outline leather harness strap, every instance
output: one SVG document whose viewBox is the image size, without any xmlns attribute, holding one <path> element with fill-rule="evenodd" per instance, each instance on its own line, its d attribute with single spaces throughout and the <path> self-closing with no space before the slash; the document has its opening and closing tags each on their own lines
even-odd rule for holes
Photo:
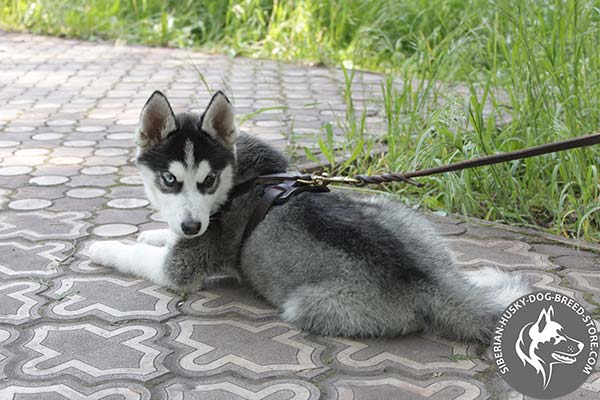
<svg viewBox="0 0 600 400">
<path fill-rule="evenodd" d="M 264 218 L 273 205 L 278 205 L 283 204 L 289 200 L 293 195 L 308 191 L 313 192 L 329 192 L 328 188 L 324 186 L 303 185 L 296 180 L 287 180 L 274 185 L 267 186 L 266 190 L 259 200 L 252 214 L 245 227 L 242 237 L 242 243 L 243 245 L 256 227 Z"/>
</svg>

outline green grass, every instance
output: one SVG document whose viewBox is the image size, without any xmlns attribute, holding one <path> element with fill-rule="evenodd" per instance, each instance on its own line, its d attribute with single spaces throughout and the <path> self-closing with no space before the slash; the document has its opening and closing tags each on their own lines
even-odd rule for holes
<svg viewBox="0 0 600 400">
<path fill-rule="evenodd" d="M 331 137 L 334 127 L 325 125 L 320 146 L 332 172 L 367 173 L 420 169 L 487 154 L 512 150 L 594 132 L 600 127 L 600 9 L 594 0 L 542 0 L 527 2 L 519 0 L 303 0 L 207 0 L 203 1 L 111 0 L 0 0 L 0 27 L 47 34 L 180 47 L 193 47 L 241 55 L 305 61 L 335 66 L 346 65 L 386 72 L 390 78 L 382 85 L 379 106 L 387 118 L 387 129 L 381 134 L 389 152 L 377 157 L 367 157 L 368 150 L 381 144 L 366 133 L 364 113 L 352 111 L 351 96 L 352 71 L 347 71 L 348 110 L 338 123 L 346 135 L 342 150 L 352 155 L 352 162 L 337 162 Z M 600 241 L 600 184 L 598 174 L 599 149 L 595 147 L 422 179 L 428 185 L 423 190 L 396 184 L 387 188 L 404 196 L 408 202 L 433 209 L 542 228 L 560 234 Z M 471 90 L 466 100 L 452 95 L 451 83 L 459 82 Z M 393 81 L 415 82 L 395 90 Z M 503 114 L 512 116 L 508 123 L 496 123 Z M 484 103 L 492 111 L 483 114 Z M 446 85 L 434 85 L 433 81 L 444 81 Z"/>
<path fill-rule="evenodd" d="M 412 68 L 416 60 L 425 59 L 432 61 L 443 51 L 447 60 L 445 75 L 466 75 L 481 68 L 489 67 L 481 53 L 485 46 L 489 25 L 502 5 L 511 11 L 518 0 L 491 2 L 487 0 L 288 0 L 51 0 L 0 0 L 0 28 L 22 30 L 45 34 L 92 39 L 106 39 L 160 46 L 187 47 L 193 46 L 232 54 L 338 65 L 344 62 L 363 68 L 377 70 Z M 540 1 L 539 9 L 544 9 L 548 1 Z M 450 58 L 461 62 L 453 68 Z"/>
<path fill-rule="evenodd" d="M 595 49 L 600 45 L 598 10 L 592 2 L 549 2 L 524 5 L 520 2 L 504 2 L 505 6 L 496 6 L 486 25 L 465 32 L 460 26 L 446 36 L 445 41 L 432 48 L 433 58 L 419 57 L 409 69 L 401 69 L 395 76 L 407 81 L 416 81 L 416 87 L 407 85 L 400 91 L 393 89 L 391 77 L 382 88 L 382 105 L 388 119 L 385 141 L 389 152 L 373 160 L 364 157 L 356 163 L 357 168 L 345 168 L 345 173 L 394 171 L 399 172 L 436 166 L 483 155 L 514 150 L 594 132 L 600 126 L 600 57 Z M 599 150 L 598 146 L 499 165 L 421 179 L 427 186 L 426 190 L 405 186 L 395 186 L 390 189 L 405 196 L 411 202 L 433 209 L 519 224 L 544 228 L 554 233 L 600 241 L 600 183 L 598 175 Z M 454 77 L 457 71 L 471 92 L 466 102 L 448 96 L 452 89 L 432 85 L 432 79 Z M 352 116 L 343 124 L 348 139 L 344 145 L 346 153 L 352 153 L 354 145 L 363 145 L 365 133 L 353 127 L 358 117 Z M 500 125 L 496 122 L 503 113 L 512 115 L 510 122 Z M 462 62 L 452 53 L 460 42 Z M 491 106 L 491 114 L 486 116 L 483 111 L 485 101 Z M 481 66 L 466 72 L 475 58 Z M 336 165 L 332 172 L 341 172 Z"/>
</svg>

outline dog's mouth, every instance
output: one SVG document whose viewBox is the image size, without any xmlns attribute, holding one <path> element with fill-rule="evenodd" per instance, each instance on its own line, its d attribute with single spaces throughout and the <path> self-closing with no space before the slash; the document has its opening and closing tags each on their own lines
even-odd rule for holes
<svg viewBox="0 0 600 400">
<path fill-rule="evenodd" d="M 572 364 L 576 362 L 576 358 L 571 354 L 566 354 L 562 352 L 554 352 L 551 354 L 554 359 L 562 363 L 567 364 Z"/>
</svg>

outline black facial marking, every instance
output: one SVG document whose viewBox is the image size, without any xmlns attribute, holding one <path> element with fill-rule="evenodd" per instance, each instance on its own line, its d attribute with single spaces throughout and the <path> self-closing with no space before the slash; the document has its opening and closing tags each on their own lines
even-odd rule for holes
<svg viewBox="0 0 600 400">
<path fill-rule="evenodd" d="M 178 129 L 172 133 L 160 144 L 140 154 L 137 160 L 139 164 L 143 165 L 155 172 L 157 185 L 163 193 L 178 193 L 182 187 L 182 183 L 178 182 L 172 187 L 168 187 L 162 179 L 161 174 L 169 169 L 169 165 L 175 160 L 185 164 L 185 150 L 187 140 L 193 144 L 195 168 L 202 161 L 208 161 L 212 171 L 220 171 L 234 162 L 234 155 L 232 151 L 212 138 L 200 129 L 200 115 L 191 114 L 180 114 L 176 116 Z M 217 182 L 211 187 L 206 189 L 206 193 L 214 193 L 218 185 L 218 175 Z"/>
<path fill-rule="evenodd" d="M 200 193 L 205 194 L 213 194 L 217 189 L 219 185 L 220 181 L 220 174 L 215 172 L 210 172 L 204 182 L 197 183 L 197 188 Z"/>
</svg>

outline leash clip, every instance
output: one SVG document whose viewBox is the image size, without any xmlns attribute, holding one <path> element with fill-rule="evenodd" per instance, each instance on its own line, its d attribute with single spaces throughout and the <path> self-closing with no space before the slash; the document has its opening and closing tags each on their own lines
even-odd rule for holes
<svg viewBox="0 0 600 400">
<path fill-rule="evenodd" d="M 357 185 L 361 184 L 363 182 L 360 180 L 355 178 L 343 176 L 329 176 L 327 173 L 323 173 L 319 175 L 311 175 L 309 179 L 298 179 L 297 182 L 302 184 L 315 186 L 324 187 L 332 183 L 350 184 Z"/>
</svg>

